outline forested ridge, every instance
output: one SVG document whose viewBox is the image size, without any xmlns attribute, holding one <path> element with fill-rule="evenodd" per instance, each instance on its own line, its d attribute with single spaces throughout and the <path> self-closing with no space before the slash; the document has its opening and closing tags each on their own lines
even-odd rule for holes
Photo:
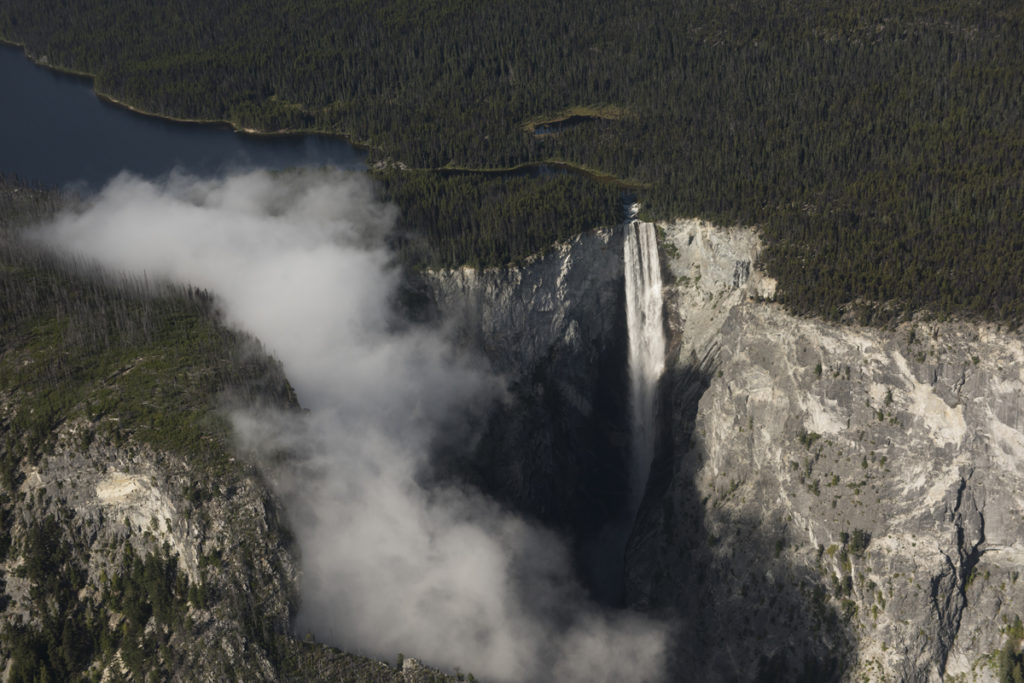
<svg viewBox="0 0 1024 683">
<path fill-rule="evenodd" d="M 877 321 L 919 308 L 1019 322 L 1024 314 L 1024 6 L 1017 2 L 813 2 L 793 0 L 770 4 L 703 0 L 620 4 L 584 0 L 574 3 L 287 0 L 281 2 L 192 0 L 157 5 L 141 0 L 8 0 L 0 10 L 0 35 L 59 65 L 97 74 L 97 89 L 145 109 L 178 117 L 228 119 L 246 127 L 339 133 L 371 149 L 370 161 L 400 162 L 412 168 L 504 168 L 555 160 L 626 180 L 652 217 L 700 216 L 725 224 L 757 224 L 768 242 L 765 265 L 780 282 L 780 298 L 795 310 L 835 317 L 849 311 Z M 439 208 L 469 180 L 453 175 L 427 181 L 383 179 L 403 200 L 407 228 L 427 229 L 433 262 L 501 263 L 557 236 L 564 226 L 546 222 L 556 203 L 551 177 L 474 180 L 509 207 L 458 213 Z M 565 223 L 574 229 L 604 212 L 608 224 L 608 185 L 588 181 L 571 189 L 572 205 Z M 482 219 L 533 202 L 530 238 L 512 219 L 490 224 Z M 572 123 L 535 133 L 530 125 L 574 116 Z"/>
</svg>

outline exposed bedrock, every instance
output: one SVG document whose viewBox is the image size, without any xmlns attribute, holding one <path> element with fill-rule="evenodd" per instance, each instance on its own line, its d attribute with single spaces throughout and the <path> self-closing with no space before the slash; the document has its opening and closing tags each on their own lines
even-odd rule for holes
<svg viewBox="0 0 1024 683">
<path fill-rule="evenodd" d="M 627 400 L 626 338 L 623 285 L 622 238 L 619 230 L 601 230 L 579 236 L 518 267 L 479 270 L 467 269 L 428 273 L 423 278 L 429 298 L 460 344 L 481 351 L 507 382 L 507 396 L 493 410 L 479 442 L 463 453 L 455 468 L 463 476 L 512 507 L 565 533 L 583 557 L 596 534 L 621 514 L 628 502 L 629 418 Z M 607 577 L 589 576 L 590 584 L 607 582 Z M 582 569 L 598 569 L 592 561 L 584 561 Z"/>
<path fill-rule="evenodd" d="M 992 653 L 1004 646 L 1006 625 L 1024 610 L 1018 578 L 1024 559 L 1024 348 L 1020 336 L 983 325 L 919 320 L 887 330 L 836 325 L 792 316 L 772 301 L 775 284 L 756 269 L 759 241 L 751 230 L 717 228 L 699 220 L 659 226 L 669 350 L 661 390 L 659 448 L 626 555 L 624 590 L 627 603 L 679 619 L 676 671 L 691 671 L 694 680 L 867 678 L 929 681 L 951 676 L 990 681 L 997 674 Z M 432 272 L 423 277 L 429 297 L 463 344 L 481 350 L 508 380 L 509 398 L 496 409 L 481 441 L 457 469 L 500 499 L 582 540 L 615 519 L 626 504 L 629 437 L 621 233 L 601 230 L 575 239 L 517 268 Z"/>
</svg>

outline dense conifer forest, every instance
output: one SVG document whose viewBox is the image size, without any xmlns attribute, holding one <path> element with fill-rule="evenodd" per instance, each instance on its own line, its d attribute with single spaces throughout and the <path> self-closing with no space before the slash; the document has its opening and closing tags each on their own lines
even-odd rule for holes
<svg viewBox="0 0 1024 683">
<path fill-rule="evenodd" d="M 516 174 L 488 174 L 468 172 L 431 172 L 392 169 L 373 173 L 381 183 L 383 196 L 403 208 L 394 242 L 403 263 L 412 266 L 481 266 L 517 262 L 548 247 L 555 240 L 565 239 L 595 226 L 607 224 L 623 211 L 622 189 L 606 184 L 600 185 L 578 175 L 568 173 Z"/>
<path fill-rule="evenodd" d="M 205 291 L 108 274 L 86 261 L 59 256 L 23 238 L 22 227 L 45 218 L 75 199 L 54 191 L 27 187 L 0 176 L 0 341 L 0 367 L 6 389 L 14 391 L 28 408 L 17 413 L 6 435 L 0 485 L 13 485 L 13 473 L 24 459 L 33 464 L 53 446 L 46 443 L 59 423 L 80 414 L 93 419 L 109 414 L 137 426 L 148 444 L 172 450 L 223 454 L 203 446 L 215 441 L 226 450 L 229 429 L 222 418 L 211 419 L 218 394 L 228 391 L 247 401 L 259 396 L 279 397 L 285 403 L 295 399 L 279 365 L 259 353 L 259 341 L 224 327 L 212 296 Z M 95 383 L 134 363 L 139 371 L 109 389 L 96 394 Z M 216 459 L 210 462 L 211 471 L 224 468 Z M 36 354 L 49 359 L 44 363 L 32 362 Z"/>
<path fill-rule="evenodd" d="M 469 179 L 461 175 L 400 179 L 384 171 L 384 182 L 406 211 L 406 227 L 424 230 L 431 249 L 413 251 L 432 262 L 502 263 L 585 225 L 616 220 L 610 190 L 635 192 L 651 217 L 701 216 L 720 223 L 759 225 L 768 244 L 765 266 L 780 282 L 780 298 L 796 311 L 837 317 L 849 312 L 876 323 L 919 308 L 1019 322 L 1024 316 L 1024 10 L 1020 2 L 832 2 L 724 3 L 717 0 L 553 3 L 499 0 L 487 3 L 338 0 L 202 0 L 155 4 L 141 0 L 8 0 L 0 10 L 0 35 L 57 65 L 96 74 L 98 90 L 144 109 L 178 117 L 228 119 L 246 127 L 327 131 L 369 147 L 373 162 L 399 162 L 414 169 L 500 169 L 554 161 L 619 181 L 594 182 L 593 176 Z M 472 203 L 479 193 L 489 209 L 452 210 L 451 202 Z"/>
</svg>

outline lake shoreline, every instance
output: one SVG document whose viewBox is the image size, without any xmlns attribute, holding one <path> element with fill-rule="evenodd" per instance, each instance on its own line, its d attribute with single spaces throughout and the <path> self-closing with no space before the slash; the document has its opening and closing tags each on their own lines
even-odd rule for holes
<svg viewBox="0 0 1024 683">
<path fill-rule="evenodd" d="M 270 131 L 247 127 L 229 119 L 179 117 L 143 109 L 102 91 L 97 86 L 98 75 L 51 63 L 45 56 L 37 57 L 30 52 L 25 44 L 10 40 L 0 36 L 0 45 L 7 46 L 20 49 L 28 60 L 35 65 L 57 73 L 89 80 L 92 84 L 92 89 L 97 98 L 106 103 L 132 112 L 144 116 L 177 123 L 226 127 L 237 134 L 262 137 L 320 136 L 340 139 L 357 149 L 365 151 L 376 150 L 376 147 L 364 142 L 357 142 L 344 133 L 335 133 L 314 129 L 282 129 Z"/>
<path fill-rule="evenodd" d="M 280 129 L 271 131 L 247 127 L 229 119 L 179 117 L 144 109 L 106 93 L 97 87 L 98 75 L 52 63 L 45 55 L 37 56 L 31 53 L 25 44 L 0 36 L 0 45 L 19 49 L 32 64 L 56 73 L 89 80 L 92 91 L 98 99 L 105 103 L 139 115 L 174 123 L 223 127 L 237 134 L 263 138 L 307 136 L 320 136 L 341 140 L 358 150 L 366 152 L 382 152 L 379 147 L 367 142 L 359 142 L 342 133 L 334 133 L 316 129 Z M 639 180 L 623 178 L 569 161 L 558 159 L 548 159 L 536 161 L 526 161 L 512 166 L 491 168 L 451 166 L 424 168 L 412 168 L 399 161 L 387 159 L 377 163 L 405 171 L 440 173 L 460 173 L 490 175 L 511 174 L 547 166 L 582 175 L 595 182 L 615 185 L 629 190 L 641 189 L 650 185 Z M 373 167 L 366 169 L 372 173 Z"/>
</svg>

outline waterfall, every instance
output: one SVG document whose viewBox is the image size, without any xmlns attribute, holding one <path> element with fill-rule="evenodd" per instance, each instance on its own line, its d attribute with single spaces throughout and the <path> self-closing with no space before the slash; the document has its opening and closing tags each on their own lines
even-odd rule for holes
<svg viewBox="0 0 1024 683">
<path fill-rule="evenodd" d="M 632 449 L 631 491 L 630 506 L 634 512 L 639 508 L 655 452 L 656 426 L 657 385 L 664 369 L 665 344 L 662 315 L 662 286 L 655 229 L 654 224 L 632 220 L 627 222 L 624 249 L 625 290 L 629 351 L 629 369 L 631 409 Z"/>
<path fill-rule="evenodd" d="M 639 205 L 626 206 L 628 216 L 624 226 L 624 262 L 630 396 L 631 448 L 628 500 L 618 517 L 585 542 L 582 551 L 588 571 L 590 587 L 605 605 L 623 606 L 623 583 L 626 549 L 643 496 L 655 451 L 657 391 L 659 380 L 663 372 L 666 342 L 662 322 L 662 288 L 655 230 L 653 225 L 635 220 Z"/>
</svg>

